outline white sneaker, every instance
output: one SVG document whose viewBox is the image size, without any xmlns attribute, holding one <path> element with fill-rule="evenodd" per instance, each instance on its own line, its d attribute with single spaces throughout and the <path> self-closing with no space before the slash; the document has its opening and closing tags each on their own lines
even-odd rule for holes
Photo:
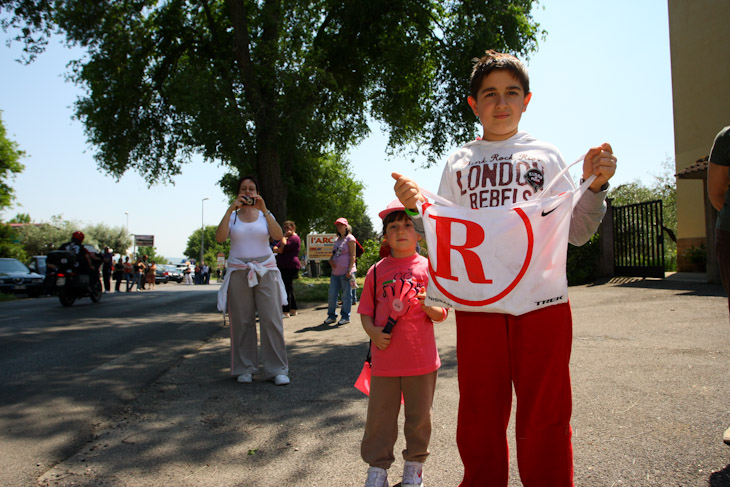
<svg viewBox="0 0 730 487">
<path fill-rule="evenodd" d="M 370 466 L 367 472 L 367 476 L 365 484 L 365 487 L 389 487 L 387 476 L 387 470 L 378 467 L 374 467 Z"/>
<path fill-rule="evenodd" d="M 423 463 L 411 461 L 406 461 L 404 465 L 403 477 L 402 480 L 401 487 L 423 487 L 423 482 L 422 478 L 423 472 Z"/>
<path fill-rule="evenodd" d="M 343 318 L 338 321 L 338 325 L 344 325 L 350 323 L 350 320 L 346 318 Z"/>
<path fill-rule="evenodd" d="M 237 382 L 242 383 L 252 383 L 252 374 L 248 373 L 243 373 L 237 377 Z"/>
<path fill-rule="evenodd" d="M 280 374 L 282 375 L 276 375 L 273 380 L 276 385 L 279 386 L 286 385 L 290 384 L 290 380 L 287 375 Z"/>
<path fill-rule="evenodd" d="M 332 318 L 329 317 L 324 320 L 323 324 L 328 325 L 334 323 L 335 323 L 336 320 Z"/>
</svg>

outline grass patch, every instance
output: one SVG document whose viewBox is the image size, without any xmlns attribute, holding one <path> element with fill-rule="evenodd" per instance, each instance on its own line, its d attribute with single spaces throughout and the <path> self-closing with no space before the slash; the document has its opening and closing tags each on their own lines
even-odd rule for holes
<svg viewBox="0 0 730 487">
<path fill-rule="evenodd" d="M 15 295 L 11 294 L 1 293 L 0 291 L 0 302 L 13 301 L 17 299 L 17 298 Z"/>
<path fill-rule="evenodd" d="M 330 277 L 322 277 L 314 278 L 301 276 L 293 282 L 294 292 L 297 302 L 327 302 Z M 358 286 L 358 298 L 360 296 L 365 277 L 357 277 Z"/>
</svg>

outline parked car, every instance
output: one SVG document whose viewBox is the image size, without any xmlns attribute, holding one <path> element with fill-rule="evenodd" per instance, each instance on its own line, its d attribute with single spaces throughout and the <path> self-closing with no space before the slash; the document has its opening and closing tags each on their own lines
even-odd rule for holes
<svg viewBox="0 0 730 487">
<path fill-rule="evenodd" d="M 52 294 L 54 285 L 53 282 L 53 276 L 48 273 L 47 259 L 47 255 L 39 255 L 31 257 L 31 258 L 27 265 L 30 271 L 44 276 L 44 284 L 42 292 L 44 294 Z"/>
<path fill-rule="evenodd" d="M 177 266 L 173 265 L 161 265 L 167 271 L 168 281 L 174 281 L 180 284 L 183 280 L 183 275 L 181 270 Z"/>
<path fill-rule="evenodd" d="M 31 272 L 34 272 L 41 275 L 46 275 L 47 271 L 47 264 L 46 262 L 47 256 L 43 255 L 39 255 L 37 256 L 33 256 L 30 260 L 27 265 Z"/>
<path fill-rule="evenodd" d="M 155 284 L 166 284 L 169 280 L 167 272 L 163 265 L 156 265 L 155 274 Z"/>
<path fill-rule="evenodd" d="M 29 270 L 27 266 L 18 260 L 13 258 L 0 258 L 0 292 L 7 293 L 26 294 L 32 297 L 39 297 L 43 290 L 44 276 Z"/>
</svg>

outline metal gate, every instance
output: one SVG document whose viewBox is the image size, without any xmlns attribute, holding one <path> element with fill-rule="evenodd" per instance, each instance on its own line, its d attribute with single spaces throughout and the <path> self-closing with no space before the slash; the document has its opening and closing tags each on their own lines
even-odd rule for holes
<svg viewBox="0 0 730 487">
<path fill-rule="evenodd" d="M 614 266 L 614 273 L 618 276 L 654 277 L 664 278 L 664 250 L 662 200 L 656 200 L 623 206 L 613 207 Z"/>
</svg>

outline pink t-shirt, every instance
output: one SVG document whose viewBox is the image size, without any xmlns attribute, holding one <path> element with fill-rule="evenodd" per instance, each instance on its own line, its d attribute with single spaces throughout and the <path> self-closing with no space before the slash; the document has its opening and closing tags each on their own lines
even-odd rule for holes
<svg viewBox="0 0 730 487">
<path fill-rule="evenodd" d="M 391 377 L 423 375 L 437 370 L 441 364 L 436 345 L 432 320 L 421 310 L 419 304 L 410 307 L 406 313 L 398 318 L 391 334 L 391 343 L 384 352 L 371 345 L 372 361 L 372 374 L 376 376 Z M 412 257 L 400 258 L 388 257 L 377 263 L 376 277 L 377 281 L 376 288 L 375 326 L 384 327 L 390 315 L 394 313 L 391 307 L 392 296 L 401 289 L 424 288 L 428 285 L 428 259 L 415 253 Z M 357 313 L 372 316 L 374 310 L 373 295 L 373 267 L 367 273 Z"/>
<path fill-rule="evenodd" d="M 339 238 L 334 242 L 333 257 L 331 262 L 332 268 L 332 275 L 340 276 L 347 274 L 350 258 L 349 242 L 353 242 L 357 239 L 351 234 L 347 234 L 344 238 Z M 356 268 L 354 264 L 348 271 L 353 272 L 357 269 Z"/>
</svg>

